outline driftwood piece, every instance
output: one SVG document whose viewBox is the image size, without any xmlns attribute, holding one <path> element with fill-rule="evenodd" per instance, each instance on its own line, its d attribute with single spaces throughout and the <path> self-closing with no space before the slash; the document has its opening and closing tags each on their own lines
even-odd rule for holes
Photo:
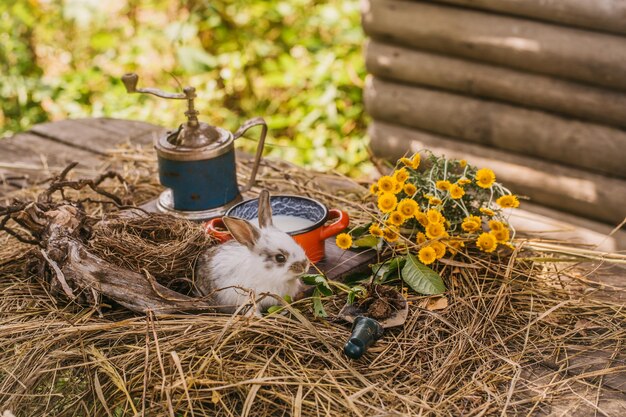
<svg viewBox="0 0 626 417">
<path fill-rule="evenodd" d="M 380 78 L 441 89 L 462 94 L 498 100 L 590 121 L 626 128 L 626 94 L 621 92 L 532 73 L 514 70 L 498 66 L 426 52 L 371 40 L 366 47 L 366 64 L 368 72 Z"/>
<path fill-rule="evenodd" d="M 368 81 L 365 90 L 365 101 L 368 111 L 374 118 L 473 142 L 557 162 L 616 177 L 626 178 L 626 131 L 595 124 L 581 122 L 563 118 L 545 113 L 494 102 L 413 86 L 400 85 L 373 78 Z"/>
<path fill-rule="evenodd" d="M 501 12 L 516 15 L 562 24 L 569 25 L 601 31 L 613 32 L 619 34 L 626 34 L 626 3 L 622 0 L 430 0 L 437 2 L 457 5 L 491 11 Z"/>
<path fill-rule="evenodd" d="M 365 0 L 363 8 L 363 25 L 366 33 L 374 38 L 443 54 L 467 58 L 598 85 L 626 90 L 626 38 L 613 35 L 586 31 L 527 20 L 437 4 L 388 0 Z"/>
<path fill-rule="evenodd" d="M 91 302 L 98 309 L 98 302 L 103 296 L 135 312 L 145 313 L 149 311 L 159 314 L 164 314 L 187 311 L 199 311 L 212 309 L 211 305 L 203 300 L 184 295 L 162 286 L 146 271 L 145 275 L 112 264 L 91 253 L 85 244 L 96 220 L 88 217 L 79 203 L 66 202 L 56 203 L 51 198 L 51 194 L 66 188 L 81 189 L 88 187 L 102 196 L 115 201 L 120 199 L 99 187 L 100 182 L 106 178 L 115 178 L 124 181 L 119 174 L 111 171 L 93 180 L 68 181 L 66 177 L 70 170 L 75 167 L 77 163 L 72 163 L 53 179 L 47 191 L 40 194 L 36 201 L 28 203 L 13 202 L 10 206 L 4 207 L 0 206 L 0 228 L 23 242 L 39 246 L 39 252 L 50 269 L 51 285 L 53 293 L 62 293 L 73 302 Z M 9 226 L 8 220 L 15 222 L 29 233 L 32 237 L 25 236 L 24 232 L 20 232 Z"/>
<path fill-rule="evenodd" d="M 427 149 L 436 154 L 443 154 L 450 158 L 462 158 L 475 165 L 492 168 L 496 173 L 498 179 L 509 186 L 514 192 L 531 197 L 533 202 L 557 209 L 615 225 L 620 223 L 626 216 L 626 181 L 585 172 L 557 164 L 468 143 L 459 142 L 446 137 L 422 131 L 400 127 L 380 121 L 376 121 L 370 125 L 369 133 L 373 152 L 378 156 L 395 160 L 406 153 Z"/>
<path fill-rule="evenodd" d="M 211 305 L 197 298 L 189 297 L 169 289 L 159 284 L 147 274 L 143 275 L 113 265 L 89 253 L 83 244 L 73 239 L 65 239 L 56 241 L 67 251 L 67 256 L 60 269 L 66 280 L 82 290 L 94 290 L 99 294 L 111 299 L 132 311 L 143 313 L 151 311 L 157 314 L 166 314 L 187 311 L 211 310 Z"/>
<path fill-rule="evenodd" d="M 34 203 L 25 212 L 30 216 L 33 224 L 37 224 L 45 229 L 42 235 L 42 255 L 53 271 L 52 275 L 70 299 L 76 299 L 80 295 L 93 302 L 100 296 L 105 296 L 133 311 L 144 313 L 150 311 L 159 314 L 164 314 L 185 311 L 195 311 L 211 309 L 210 305 L 201 300 L 180 294 L 161 285 L 148 275 L 144 275 L 115 266 L 91 254 L 80 240 L 80 227 L 83 223 L 84 212 L 71 205 L 63 205 L 47 212 L 42 212 Z"/>
</svg>

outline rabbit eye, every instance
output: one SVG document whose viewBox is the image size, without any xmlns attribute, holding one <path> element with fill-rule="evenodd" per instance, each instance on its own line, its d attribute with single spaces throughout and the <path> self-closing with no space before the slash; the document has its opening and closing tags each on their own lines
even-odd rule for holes
<svg viewBox="0 0 626 417">
<path fill-rule="evenodd" d="M 282 254 L 278 254 L 276 256 L 275 254 L 275 259 L 278 263 L 282 263 L 281 264 L 286 262 L 286 257 Z"/>
</svg>

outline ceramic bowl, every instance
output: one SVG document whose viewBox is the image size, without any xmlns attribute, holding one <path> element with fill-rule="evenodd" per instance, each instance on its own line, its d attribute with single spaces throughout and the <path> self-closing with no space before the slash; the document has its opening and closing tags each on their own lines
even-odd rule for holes
<svg viewBox="0 0 626 417">
<path fill-rule="evenodd" d="M 291 195 L 275 195 L 270 197 L 270 202 L 273 217 L 280 216 L 291 216 L 307 220 L 311 225 L 287 232 L 304 250 L 310 261 L 315 263 L 323 259 L 325 254 L 324 247 L 324 240 L 337 234 L 348 227 L 349 217 L 345 211 L 334 209 L 329 209 L 321 203 L 311 198 Z M 258 199 L 253 199 L 236 204 L 227 211 L 225 215 L 250 220 L 258 218 Z M 206 223 L 206 231 L 223 242 L 233 238 L 226 230 L 221 218 L 215 218 Z M 333 220 L 331 224 L 326 224 L 329 220 Z M 275 220 L 275 226 L 279 226 Z"/>
</svg>

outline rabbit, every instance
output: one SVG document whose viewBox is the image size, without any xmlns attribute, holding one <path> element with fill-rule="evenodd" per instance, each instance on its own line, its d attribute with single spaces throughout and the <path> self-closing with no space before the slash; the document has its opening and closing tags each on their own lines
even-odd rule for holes
<svg viewBox="0 0 626 417">
<path fill-rule="evenodd" d="M 283 297 L 287 295 L 294 298 L 301 288 L 300 277 L 308 271 L 310 263 L 302 247 L 290 236 L 273 225 L 269 192 L 263 190 L 259 197 L 258 209 L 259 229 L 247 220 L 224 216 L 223 221 L 234 239 L 223 244 L 212 247 L 199 256 L 196 266 L 196 287 L 198 295 L 209 296 L 220 311 L 233 314 L 242 304 L 248 303 L 252 294 L 257 300 L 255 310 L 248 310 L 259 316 L 263 310 L 278 303 L 275 298 L 261 295 L 269 293 Z"/>
</svg>

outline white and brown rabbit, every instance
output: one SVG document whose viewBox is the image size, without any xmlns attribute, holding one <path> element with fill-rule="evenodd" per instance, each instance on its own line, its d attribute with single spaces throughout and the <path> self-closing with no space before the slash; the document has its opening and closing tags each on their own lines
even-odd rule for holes
<svg viewBox="0 0 626 417">
<path fill-rule="evenodd" d="M 274 294 L 282 297 L 288 295 L 293 298 L 300 290 L 300 277 L 309 269 L 309 262 L 303 249 L 286 233 L 273 226 L 269 192 L 263 190 L 259 196 L 258 209 L 259 229 L 247 220 L 224 216 L 223 223 L 235 239 L 211 248 L 199 257 L 196 267 L 196 288 L 200 295 L 212 295 L 212 302 L 223 312 L 233 313 L 240 306 L 250 300 L 250 295 L 254 295 L 258 300 L 254 313 L 258 314 L 269 306 L 279 304 L 274 297 L 258 297 L 264 294 Z"/>
</svg>

